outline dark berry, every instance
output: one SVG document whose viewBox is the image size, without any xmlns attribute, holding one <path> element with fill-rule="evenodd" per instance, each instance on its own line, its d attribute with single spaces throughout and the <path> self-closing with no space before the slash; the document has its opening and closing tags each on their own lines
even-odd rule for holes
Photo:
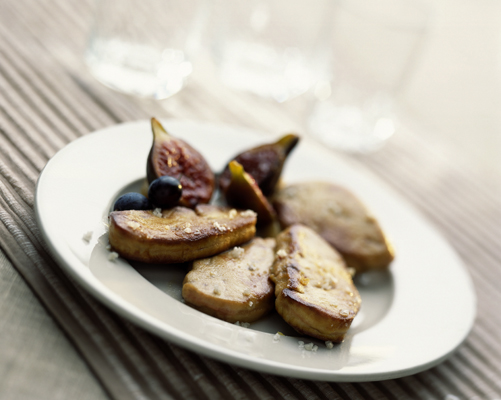
<svg viewBox="0 0 501 400">
<path fill-rule="evenodd" d="M 177 205 L 182 195 L 182 186 L 178 179 L 165 175 L 156 179 L 149 185 L 148 196 L 151 202 L 155 207 L 164 208 L 171 208 Z"/>
<path fill-rule="evenodd" d="M 115 203 L 113 209 L 114 211 L 135 210 L 149 210 L 153 208 L 150 202 L 146 197 L 139 193 L 134 192 L 130 192 L 123 195 L 118 198 Z"/>
</svg>

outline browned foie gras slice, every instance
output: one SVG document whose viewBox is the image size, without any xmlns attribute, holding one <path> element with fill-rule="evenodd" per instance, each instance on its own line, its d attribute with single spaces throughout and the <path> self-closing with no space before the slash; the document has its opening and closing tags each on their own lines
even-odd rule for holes
<svg viewBox="0 0 501 400">
<path fill-rule="evenodd" d="M 275 240 L 271 238 L 265 239 L 256 237 L 249 243 L 241 247 L 236 247 L 214 257 L 201 259 L 194 262 L 192 270 L 186 275 L 183 285 L 182 292 L 183 297 L 187 303 L 205 313 L 229 322 L 253 322 L 274 308 L 274 287 L 269 278 L 270 269 L 274 259 Z"/>
<path fill-rule="evenodd" d="M 282 228 L 298 223 L 308 226 L 314 230 L 336 249 L 340 252 L 348 266 L 353 268 L 358 272 L 386 269 L 394 257 L 393 250 L 377 221 L 355 195 L 341 186 L 325 182 L 306 182 L 287 186 L 278 191 L 273 202 Z"/>
<path fill-rule="evenodd" d="M 271 271 L 271 279 L 275 283 L 276 309 L 286 322 L 299 332 L 326 341 L 341 342 L 349 328 L 361 305 L 361 299 L 341 256 L 329 244 L 310 228 L 297 224 L 286 229 L 277 236 L 276 255 L 275 261 Z"/>
<path fill-rule="evenodd" d="M 235 246 L 249 241 L 255 235 L 256 214 L 251 210 L 243 211 L 210 205 L 199 205 L 194 210 L 183 207 L 175 207 L 171 209 L 161 211 L 114 211 L 109 214 L 109 241 L 112 249 L 125 258 L 148 263 L 180 263 L 214 255 Z"/>
</svg>

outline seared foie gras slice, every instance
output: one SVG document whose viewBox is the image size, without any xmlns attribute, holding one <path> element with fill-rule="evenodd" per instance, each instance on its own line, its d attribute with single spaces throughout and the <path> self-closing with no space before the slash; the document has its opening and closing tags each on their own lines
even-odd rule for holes
<svg viewBox="0 0 501 400">
<path fill-rule="evenodd" d="M 310 227 L 341 253 L 348 266 L 353 268 L 358 272 L 386 269 L 394 258 L 393 250 L 382 231 L 377 221 L 355 195 L 343 187 L 328 182 L 308 182 L 291 185 L 279 190 L 273 201 L 280 223 L 283 228 L 299 223 Z"/>
<path fill-rule="evenodd" d="M 251 210 L 243 211 L 210 205 L 199 205 L 194 210 L 183 207 L 177 207 L 162 211 L 161 213 L 149 211 L 114 211 L 109 214 L 109 241 L 113 250 L 125 258 L 148 263 L 180 263 L 214 255 L 250 240 L 255 235 L 256 214 Z"/>
<path fill-rule="evenodd" d="M 286 322 L 299 332 L 326 341 L 341 342 L 349 328 L 361 305 L 361 299 L 341 256 L 323 239 L 311 229 L 305 226 L 297 224 L 286 229 L 277 236 L 276 257 L 272 268 L 270 277 L 275 284 L 276 309 Z"/>
<path fill-rule="evenodd" d="M 229 322 L 253 322 L 274 308 L 274 287 L 269 278 L 270 269 L 274 259 L 275 240 L 271 238 L 264 239 L 256 237 L 249 243 L 241 247 L 237 247 L 216 256 L 195 261 L 192 269 L 185 277 L 182 290 L 183 297 L 187 303 L 205 313 Z"/>
</svg>

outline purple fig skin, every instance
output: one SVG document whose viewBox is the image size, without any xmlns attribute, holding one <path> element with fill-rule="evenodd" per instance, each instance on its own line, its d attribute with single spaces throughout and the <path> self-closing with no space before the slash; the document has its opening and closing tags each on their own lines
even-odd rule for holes
<svg viewBox="0 0 501 400">
<path fill-rule="evenodd" d="M 147 179 L 149 184 L 161 176 L 168 175 L 179 180 L 182 186 L 182 195 L 178 205 L 193 208 L 198 204 L 208 203 L 211 199 L 215 186 L 215 177 L 209 165 L 203 156 L 195 149 L 183 140 L 169 135 L 159 121 L 152 117 L 153 143 L 148 156 L 147 165 Z"/>
<path fill-rule="evenodd" d="M 285 162 L 287 157 L 299 141 L 299 137 L 294 134 L 287 134 L 275 143 L 265 144 L 248 150 L 241 153 L 234 158 L 238 163 L 242 165 L 246 173 L 250 174 L 255 180 L 262 192 L 264 196 L 270 196 L 274 191 L 280 177 Z M 224 194 L 227 190 L 230 181 L 231 175 L 228 164 L 220 175 L 219 180 L 219 186 Z"/>
</svg>

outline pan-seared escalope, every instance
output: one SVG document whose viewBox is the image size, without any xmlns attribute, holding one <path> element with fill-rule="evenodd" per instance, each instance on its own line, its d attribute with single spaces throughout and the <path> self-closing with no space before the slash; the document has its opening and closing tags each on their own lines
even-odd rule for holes
<svg viewBox="0 0 501 400">
<path fill-rule="evenodd" d="M 276 309 L 286 322 L 299 332 L 326 341 L 341 342 L 349 328 L 361 305 L 361 299 L 341 256 L 323 239 L 311 229 L 300 224 L 296 224 L 286 229 L 277 236 L 276 257 L 271 272 L 271 279 L 275 283 Z"/>
<path fill-rule="evenodd" d="M 193 263 L 193 268 L 186 276 L 183 283 L 182 294 L 187 304 L 191 305 L 205 313 L 229 322 L 252 322 L 269 312 L 274 306 L 274 287 L 269 278 L 270 269 L 274 259 L 275 240 L 271 238 L 254 238 L 251 242 L 241 247 L 236 247 L 214 257 L 197 260 Z"/>
<path fill-rule="evenodd" d="M 378 222 L 356 196 L 344 187 L 326 182 L 307 182 L 289 185 L 283 188 L 275 195 L 273 203 L 276 210 L 280 223 L 283 228 L 299 223 L 310 227 L 335 248 L 343 257 L 348 266 L 353 268 L 358 272 L 386 269 L 394 258 L 393 249 L 386 238 Z"/>
<path fill-rule="evenodd" d="M 109 214 L 109 241 L 112 249 L 125 258 L 148 263 L 180 263 L 214 255 L 222 252 L 232 247 L 249 241 L 255 234 L 256 214 L 251 210 L 243 211 L 210 205 L 198 205 L 194 210 L 183 207 L 175 207 L 161 212 L 143 211 L 114 211 Z"/>
</svg>

